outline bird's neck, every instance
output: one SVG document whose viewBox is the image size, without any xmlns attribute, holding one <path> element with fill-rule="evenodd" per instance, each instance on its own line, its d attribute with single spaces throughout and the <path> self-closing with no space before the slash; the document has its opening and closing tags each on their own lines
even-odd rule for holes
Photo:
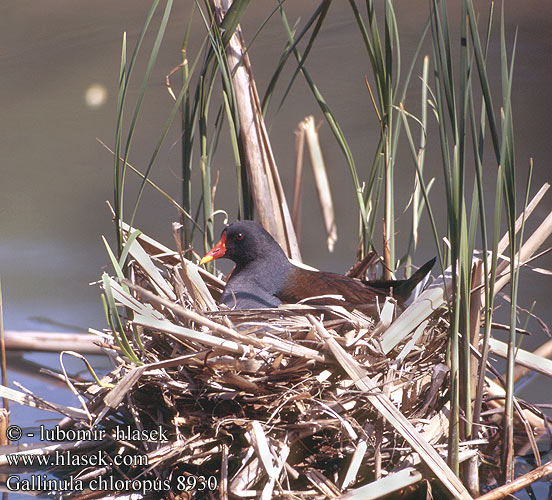
<svg viewBox="0 0 552 500">
<path fill-rule="evenodd" d="M 236 271 L 239 271 L 243 269 L 254 269 L 261 272 L 264 269 L 270 269 L 281 270 L 283 271 L 292 266 L 284 252 L 278 246 L 278 250 L 272 249 L 268 250 L 266 253 L 256 254 L 254 258 L 240 262 L 236 262 Z"/>
<path fill-rule="evenodd" d="M 260 287 L 275 294 L 283 285 L 288 274 L 293 267 L 283 252 L 280 254 L 272 254 L 260 257 L 248 262 L 238 262 L 232 273 L 231 278 L 235 283 L 242 280 L 253 281 Z"/>
</svg>

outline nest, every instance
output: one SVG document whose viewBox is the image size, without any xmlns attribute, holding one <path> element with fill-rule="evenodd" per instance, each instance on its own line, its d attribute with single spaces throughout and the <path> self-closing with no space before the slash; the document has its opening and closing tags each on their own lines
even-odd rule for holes
<svg viewBox="0 0 552 500">
<path fill-rule="evenodd" d="M 143 235 L 129 243 L 130 279 L 114 279 L 104 275 L 103 284 L 111 329 L 106 346 L 115 362 L 115 368 L 97 384 L 77 384 L 85 411 L 70 414 L 59 426 L 60 432 L 85 432 L 73 452 L 102 458 L 100 467 L 79 463 L 70 473 L 75 498 L 102 498 L 122 492 L 137 492 L 145 498 L 278 498 L 295 499 L 352 498 L 377 479 L 391 475 L 397 480 L 403 470 L 411 478 L 424 462 L 450 493 L 462 499 L 463 487 L 436 450 L 446 450 L 448 427 L 448 370 L 445 364 L 448 324 L 443 301 L 429 301 L 432 309 L 407 328 L 398 325 L 404 336 L 397 341 L 394 300 L 389 299 L 382 305 L 380 318 L 372 318 L 343 306 L 311 306 L 307 304 L 252 311 L 219 310 L 215 300 L 225 284 L 220 279 Z M 470 458 L 488 441 L 461 443 L 461 456 Z"/>
</svg>

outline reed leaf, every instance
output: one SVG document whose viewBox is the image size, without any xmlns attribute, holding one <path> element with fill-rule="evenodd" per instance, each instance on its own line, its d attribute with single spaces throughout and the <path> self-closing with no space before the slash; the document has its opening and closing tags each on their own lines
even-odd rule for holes
<svg viewBox="0 0 552 500">
<path fill-rule="evenodd" d="M 363 227 L 368 231 L 368 218 L 363 197 L 363 190 L 360 182 L 352 153 L 343 133 L 333 113 L 320 92 L 306 69 L 301 63 L 302 59 L 297 50 L 293 48 L 293 52 L 300 67 L 302 73 L 325 117 L 336 140 L 346 159 L 352 178 L 357 202 Z M 293 34 L 284 12 L 282 10 L 282 18 L 283 24 L 288 36 L 289 42 L 293 47 L 294 42 L 293 38 Z"/>
<path fill-rule="evenodd" d="M 144 74 L 130 123 L 124 150 L 122 167 L 119 174 L 119 159 L 120 145 L 116 146 L 115 151 L 116 155 L 115 166 L 116 183 L 115 188 L 117 193 L 115 201 L 116 218 L 123 221 L 124 192 L 124 182 L 126 170 L 126 164 L 128 160 L 131 146 L 148 83 L 155 64 L 168 21 L 172 5 L 172 0 L 167 0 L 164 12 Z M 142 30 L 132 57 L 124 81 L 123 95 L 120 101 L 121 110 L 117 113 L 122 118 L 123 108 L 130 78 L 133 66 L 137 58 L 138 52 L 147 30 L 150 22 L 159 2 L 156 0 L 152 6 Z M 120 137 L 119 128 L 122 124 L 122 121 L 118 126 L 116 136 Z M 119 251 L 122 246 L 122 242 L 119 234 Z"/>
<path fill-rule="evenodd" d="M 102 276 L 102 278 L 104 293 L 102 296 L 102 303 L 103 303 L 107 321 L 109 325 L 115 341 L 125 355 L 130 361 L 139 366 L 143 364 L 138 358 L 131 346 L 125 333 L 123 325 L 120 317 L 117 308 L 113 295 L 109 276 L 105 272 Z"/>
</svg>

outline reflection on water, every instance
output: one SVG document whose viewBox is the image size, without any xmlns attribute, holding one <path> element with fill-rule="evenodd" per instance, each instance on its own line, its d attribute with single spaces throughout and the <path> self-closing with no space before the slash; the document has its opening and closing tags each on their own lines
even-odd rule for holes
<svg viewBox="0 0 552 500">
<path fill-rule="evenodd" d="M 45 370 L 62 374 L 60 363 L 59 354 L 38 352 L 26 353 L 19 351 L 12 351 L 7 354 L 8 380 L 17 382 L 19 386 L 14 389 L 21 391 L 27 391 L 38 395 L 46 402 L 55 403 L 70 407 L 81 408 L 81 403 L 62 380 L 44 372 Z M 47 411 L 20 405 L 10 402 L 10 424 L 20 426 L 23 432 L 23 437 L 17 442 L 11 441 L 13 445 L 20 443 L 35 443 L 48 444 L 40 442 L 40 428 L 51 429 L 55 427 L 63 417 L 59 413 Z M 82 361 L 67 355 L 63 358 L 64 365 L 70 378 L 91 381 L 90 376 Z M 111 369 L 106 356 L 90 355 L 86 356 L 100 378 Z M 21 484 L 25 484 L 25 479 L 30 479 L 31 474 L 20 473 L 20 469 L 9 467 L 0 470 L 1 473 L 20 476 Z M 10 500 L 33 498 L 31 496 L 20 492 L 14 492 L 7 495 Z M 33 472 L 34 476 L 45 474 L 45 470 Z M 35 434 L 31 438 L 26 434 Z"/>
</svg>

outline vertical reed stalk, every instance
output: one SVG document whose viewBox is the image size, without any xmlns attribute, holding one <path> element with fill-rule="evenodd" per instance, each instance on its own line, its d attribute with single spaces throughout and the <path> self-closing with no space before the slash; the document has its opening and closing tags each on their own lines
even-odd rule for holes
<svg viewBox="0 0 552 500">
<path fill-rule="evenodd" d="M 379 136 L 372 146 L 376 153 L 361 173 L 337 119 L 308 70 L 308 57 L 330 9 L 331 0 L 323 0 L 300 32 L 288 23 L 281 0 L 277 3 L 288 39 L 261 106 L 239 22 L 250 0 L 205 0 L 199 11 L 207 30 L 206 49 L 194 93 L 188 90 L 195 65 L 187 66 L 187 34 L 182 45 L 182 88 L 146 171 L 134 211 L 174 114 L 182 103 L 183 203 L 186 213 L 192 212 L 192 152 L 195 139 L 198 143 L 202 194 L 196 210 L 202 213 L 206 229 L 204 245 L 212 246 L 214 205 L 211 166 L 225 117 L 229 128 L 238 185 L 238 216 L 253 216 L 253 206 L 261 222 L 269 229 L 293 258 L 300 256 L 294 231 L 263 117 L 287 60 L 295 58 L 296 66 L 284 95 L 284 101 L 298 75 L 302 75 L 328 123 L 346 160 L 358 209 L 361 256 L 382 239 L 382 251 L 388 273 L 404 262 L 412 264 L 422 212 L 427 211 L 443 268 L 450 266 L 453 283 L 447 291 L 450 316 L 448 359 L 450 366 L 450 407 L 448 462 L 454 473 L 459 474 L 459 439 L 475 439 L 478 435 L 495 294 L 501 286 L 496 280 L 498 255 L 507 249 L 498 243 L 503 216 L 507 224 L 511 282 L 510 328 L 504 420 L 504 478 L 510 480 L 513 472 L 514 350 L 516 346 L 516 305 L 521 243 L 523 239 L 523 217 L 519 237 L 516 221 L 516 183 L 511 89 L 514 56 L 509 62 L 502 11 L 500 38 L 502 97 L 500 113 L 495 112 L 486 63 L 493 16 L 492 3 L 484 42 L 481 38 L 472 0 L 462 0 L 458 36 L 450 27 L 446 0 L 431 0 L 428 21 L 424 27 L 412 62 L 401 80 L 401 48 L 393 0 L 382 2 L 380 20 L 376 19 L 376 1 L 367 0 L 365 13 L 360 11 L 355 0 L 348 0 L 372 71 L 366 80 L 369 96 L 379 124 Z M 165 30 L 172 2 L 168 0 L 129 126 L 127 138 L 123 141 L 123 114 L 132 67 L 158 3 L 154 2 L 128 66 L 124 38 L 121 64 L 115 154 L 115 208 L 118 221 L 123 219 L 125 174 L 133 136 L 147 84 Z M 403 257 L 397 258 L 394 180 L 405 173 L 395 162 L 403 127 L 413 160 L 416 185 L 412 203 L 412 233 Z M 446 212 L 446 231 L 440 235 L 429 198 L 430 183 L 424 182 L 423 173 L 428 126 L 427 111 L 428 99 L 436 117 Z M 427 31 L 431 31 L 433 81 L 428 80 L 430 57 L 424 58 L 420 142 L 415 145 L 409 123 L 414 117 L 405 109 L 406 93 Z M 116 306 L 106 289 L 106 305 L 113 331 L 119 333 L 122 346 L 127 349 L 123 331 L 119 327 Z M 487 218 L 484 184 L 496 179 L 493 219 Z M 470 349 L 479 342 L 479 319 L 482 306 L 484 313 L 480 364 L 475 362 Z M 478 494 L 477 461 L 472 461 L 466 471 L 472 494 Z M 475 244 L 479 234 L 484 254 L 482 265 L 472 269 Z M 495 157 L 490 169 L 486 164 L 485 145 L 490 141 Z M 221 102 L 211 98 L 220 75 L 222 90 Z M 374 236 L 383 215 L 383 238 Z M 472 292 L 473 284 L 482 281 L 483 293 Z M 184 230 L 186 245 L 192 242 L 190 227 Z M 473 193 L 466 192 L 466 182 L 474 181 Z M 448 245 L 442 255 L 439 249 L 444 236 Z M 118 235 L 119 255 L 124 247 L 120 231 Z"/>
<path fill-rule="evenodd" d="M 303 162 L 304 158 L 305 130 L 300 124 L 295 130 L 296 142 L 296 160 L 295 175 L 292 210 L 292 219 L 298 240 L 300 240 L 301 228 L 301 200 L 302 182 Z"/>
<path fill-rule="evenodd" d="M 116 225 L 118 254 L 121 255 L 123 243 L 120 225 L 124 218 L 124 192 L 126 169 L 133 139 L 147 87 L 150 78 L 155 64 L 171 11 L 173 0 L 167 0 L 162 18 L 146 68 L 132 116 L 124 148 L 122 165 L 121 160 L 124 109 L 128 92 L 128 84 L 143 41 L 160 0 L 155 0 L 148 14 L 127 69 L 126 64 L 126 34 L 123 37 L 117 110 L 114 164 L 114 208 L 117 221 Z"/>
<path fill-rule="evenodd" d="M 6 356 L 5 337 L 3 315 L 3 296 L 2 292 L 1 279 L 0 280 L 0 347 L 1 361 L 2 383 L 6 388 L 8 384 L 7 377 L 7 363 Z M 8 411 L 9 409 L 9 404 L 7 399 L 3 397 L 3 403 L 2 408 Z"/>
<path fill-rule="evenodd" d="M 194 122 L 192 115 L 192 103 L 190 97 L 190 92 L 188 88 L 185 93 L 181 110 L 181 140 L 182 156 L 181 160 L 182 180 L 182 207 L 189 215 L 192 211 L 192 161 Z M 190 78 L 189 66 L 187 56 L 188 44 L 188 40 L 191 28 L 191 21 L 193 17 L 191 15 L 182 46 L 181 55 L 181 68 L 182 86 L 186 85 Z M 188 218 L 183 215 L 181 217 L 182 230 L 181 234 L 183 247 L 188 248 L 192 242 L 192 225 Z"/>
<path fill-rule="evenodd" d="M 517 346 L 516 337 L 517 305 L 519 255 L 516 259 L 518 245 L 516 234 L 516 186 L 515 163 L 511 101 L 511 87 L 514 57 L 512 56 L 511 66 L 508 65 L 504 25 L 504 7 L 501 13 L 501 58 L 503 105 L 501 116 L 502 120 L 502 142 L 500 154 L 501 163 L 504 167 L 503 172 L 503 180 L 505 196 L 506 217 L 508 225 L 511 285 L 510 324 L 508 347 L 506 386 L 506 395 L 504 415 L 504 439 L 503 464 L 504 482 L 512 481 L 514 470 L 513 457 L 514 449 L 513 436 L 514 386 L 515 350 Z M 519 241 L 521 246 L 522 233 Z M 514 40 L 514 53 L 516 44 Z"/>
<path fill-rule="evenodd" d="M 418 150 L 415 158 L 417 175 L 415 177 L 414 191 L 412 197 L 412 212 L 410 238 L 408 245 L 406 260 L 406 270 L 405 274 L 407 278 L 412 274 L 412 259 L 417 245 L 419 229 L 419 223 L 423 207 L 423 199 L 421 183 L 418 179 L 418 175 L 423 178 L 423 172 L 425 156 L 427 127 L 427 112 L 428 88 L 429 56 L 425 56 L 423 61 L 421 94 L 421 103 L 420 138 Z"/>
<path fill-rule="evenodd" d="M 228 37 L 225 51 L 230 77 L 225 83 L 227 90 L 232 86 L 239 122 L 239 136 L 255 208 L 260 222 L 275 238 L 287 252 L 290 257 L 300 260 L 300 254 L 289 211 L 266 129 L 248 55 L 239 26 L 236 24 L 230 37 L 225 31 L 222 35 Z M 231 13 L 230 9 L 245 2 L 225 0 L 212 0 L 213 9 L 216 13 L 219 24 Z"/>
<path fill-rule="evenodd" d="M 459 76 L 455 80 L 452 55 L 453 50 L 448 22 L 446 2 L 434 0 L 431 5 L 435 84 L 435 109 L 438 120 L 447 205 L 448 235 L 450 243 L 447 261 L 451 262 L 452 272 L 451 325 L 449 341 L 449 350 L 451 370 L 451 411 L 449 441 L 449 463 L 454 470 L 458 470 L 458 439 L 474 437 L 473 420 L 479 421 L 483 379 L 492 314 L 492 289 L 496 272 L 496 254 L 501 211 L 506 208 L 509 229 L 515 217 L 515 184 L 513 160 L 513 136 L 511 132 L 511 108 L 510 99 L 511 65 L 508 71 L 505 41 L 502 35 L 501 51 L 503 74 L 502 94 L 504 113 L 501 133 L 497 130 L 482 46 L 471 0 L 463 0 L 461 11 L 459 59 Z M 488 249 L 483 193 L 483 171 L 482 167 L 485 135 L 485 115 L 489 116 L 489 126 L 499 170 L 494 219 L 493 260 L 483 263 L 485 276 L 490 276 L 490 284 L 485 284 L 485 327 L 482 363 L 479 372 L 479 383 L 476 390 L 475 405 L 472 404 L 472 366 L 470 348 L 470 337 L 475 338 L 473 315 L 478 315 L 477 307 L 472 304 L 472 263 L 477 225 L 481 224 L 482 240 L 484 251 Z M 471 127 L 473 155 L 475 162 L 475 187 L 472 197 L 470 215 L 467 210 L 465 187 L 466 165 L 466 135 Z M 483 98 L 479 120 L 474 105 L 472 83 L 471 55 L 476 61 Z M 492 12 L 491 8 L 487 30 L 487 47 L 489 41 Z M 506 421 L 510 418 L 513 405 L 506 404 Z M 459 417 L 460 407 L 465 415 L 462 424 Z M 510 246 L 515 246 L 515 237 L 510 239 Z M 478 485 L 474 479 L 474 492 Z M 461 333 L 463 338 L 460 346 L 459 339 Z M 515 321 L 515 312 L 510 318 Z M 506 441 L 510 438 L 507 430 Z M 512 446 L 505 445 L 510 451 Z"/>
</svg>

